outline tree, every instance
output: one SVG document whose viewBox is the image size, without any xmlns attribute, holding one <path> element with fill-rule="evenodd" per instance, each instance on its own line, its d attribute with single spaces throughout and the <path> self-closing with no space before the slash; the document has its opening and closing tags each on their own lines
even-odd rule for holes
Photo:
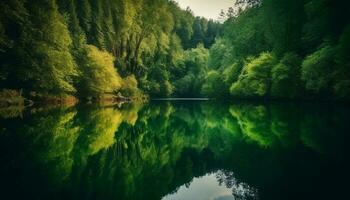
<svg viewBox="0 0 350 200">
<path fill-rule="evenodd" d="M 305 88 L 315 94 L 319 94 L 328 95 L 331 93 L 331 85 L 332 77 L 329 75 L 331 74 L 335 64 L 334 61 L 334 57 L 335 51 L 334 47 L 328 44 L 326 44 L 315 52 L 305 58 L 302 64 L 302 69 L 301 78 L 305 84 Z"/>
<path fill-rule="evenodd" d="M 259 57 L 248 60 L 244 67 L 240 76 L 237 82 L 233 83 L 230 89 L 230 94 L 236 97 L 249 98 L 253 98 L 266 97 L 269 95 L 271 84 L 271 70 L 276 63 L 276 59 L 274 55 L 270 53 L 262 53 Z"/>
<path fill-rule="evenodd" d="M 218 19 L 223 22 L 224 21 L 226 20 L 226 16 L 227 16 L 223 9 L 222 8 L 219 14 L 219 18 Z"/>
<path fill-rule="evenodd" d="M 230 66 L 225 68 L 224 69 L 222 73 L 223 75 L 223 80 L 226 85 L 229 90 L 229 86 L 233 85 L 231 84 L 237 81 L 242 70 L 242 66 L 236 63 L 235 63 Z"/>
<path fill-rule="evenodd" d="M 90 45 L 86 45 L 84 52 L 85 56 L 84 57 L 85 61 L 81 68 L 84 75 L 81 79 L 79 86 L 79 95 L 83 97 L 93 97 L 98 98 L 102 97 L 107 94 L 111 94 L 112 92 L 120 89 L 122 85 L 122 80 L 114 67 L 114 57 L 110 54 L 108 52 L 99 50 L 97 47 Z"/>
<path fill-rule="evenodd" d="M 227 44 L 228 42 L 227 46 L 232 46 L 229 49 L 229 59 L 232 60 L 241 61 L 245 59 L 250 56 L 255 56 L 259 55 L 262 51 L 271 51 L 272 49 L 270 45 L 268 44 L 266 39 L 265 34 L 262 28 L 263 20 L 259 8 L 252 8 L 242 12 L 237 19 L 230 19 L 226 21 L 222 30 L 222 37 Z"/>
<path fill-rule="evenodd" d="M 170 96 L 173 92 L 173 87 L 171 83 L 169 81 L 169 73 L 165 65 L 155 65 L 150 69 L 149 78 L 149 82 L 146 82 L 146 85 L 148 85 L 148 92 L 149 92 L 151 96 L 160 97 L 166 97 Z"/>
<path fill-rule="evenodd" d="M 232 18 L 236 16 L 235 9 L 234 11 L 233 7 L 229 7 L 228 11 L 227 11 L 226 15 L 228 19 Z"/>
<path fill-rule="evenodd" d="M 137 97 L 141 96 L 141 92 L 138 87 L 138 82 L 135 76 L 133 75 L 126 77 L 122 82 L 121 88 L 120 91 L 122 95 L 126 95 L 128 97 Z"/>
<path fill-rule="evenodd" d="M 93 8 L 92 17 L 91 29 L 89 35 L 91 35 L 91 44 L 92 44 L 100 48 L 101 49 L 106 49 L 105 38 L 105 33 L 107 36 L 108 32 L 104 32 L 103 27 L 105 23 L 107 27 L 108 19 L 105 19 L 104 15 L 103 4 L 102 0 L 99 0 L 95 1 L 91 1 L 91 7 Z"/>
<path fill-rule="evenodd" d="M 215 40 L 215 39 L 218 35 L 220 31 L 221 25 L 219 23 L 212 20 L 209 20 L 207 23 L 207 29 L 205 34 L 204 43 L 205 48 L 209 48 L 214 44 Z"/>
<path fill-rule="evenodd" d="M 300 57 L 294 53 L 286 53 L 279 63 L 272 68 L 271 77 L 272 81 L 271 90 L 271 96 L 274 98 L 296 98 L 300 93 L 300 87 L 301 89 L 300 80 L 300 71 L 301 61 L 302 61 Z"/>
<path fill-rule="evenodd" d="M 28 15 L 28 11 L 21 0 L 5 0 L 0 2 L 0 85 L 2 85 L 11 88 L 17 88 L 23 86 L 20 82 L 20 77 L 16 74 L 25 66 L 23 63 L 23 59 L 25 56 L 25 52 L 23 51 L 27 34 L 29 31 L 29 27 L 31 24 Z"/>
<path fill-rule="evenodd" d="M 263 28 L 267 42 L 271 45 L 275 54 L 279 56 L 283 56 L 283 54 L 291 51 L 300 52 L 301 42 L 302 35 L 304 22 L 306 17 L 303 12 L 304 10 L 304 0 L 294 0 L 296 1 L 284 0 L 282 4 L 281 1 L 275 0 L 263 0 L 260 10 L 261 13 L 260 16 L 262 19 L 261 24 L 261 28 Z"/>
<path fill-rule="evenodd" d="M 193 34 L 191 42 L 191 46 L 192 48 L 197 46 L 197 45 L 201 43 L 203 44 L 204 33 L 205 31 L 202 26 L 201 19 L 198 17 L 197 16 L 193 24 Z"/>
<path fill-rule="evenodd" d="M 344 30 L 344 31 L 340 38 L 338 48 L 337 46 L 336 55 L 336 68 L 334 71 L 334 91 L 337 98 L 344 99 L 349 99 L 350 97 L 350 79 L 349 81 L 350 73 L 350 62 L 348 58 L 348 52 L 350 52 L 350 25 L 348 25 Z"/>
<path fill-rule="evenodd" d="M 236 6 L 249 7 L 259 6 L 262 0 L 235 0 L 235 4 Z"/>
<path fill-rule="evenodd" d="M 91 42 L 91 37 L 92 35 L 90 34 L 91 30 L 92 22 L 92 10 L 91 5 L 89 0 L 77 0 L 77 5 L 80 5 L 78 6 L 77 7 L 77 15 L 79 20 L 80 28 L 81 26 L 87 38 L 88 42 Z"/>
<path fill-rule="evenodd" d="M 182 77 L 175 77 L 178 79 L 173 80 L 175 88 L 175 96 L 198 97 L 202 95 L 200 93 L 202 85 L 203 84 L 207 69 L 206 65 L 207 65 L 209 54 L 209 52 L 201 43 L 197 48 L 185 51 L 182 60 L 178 61 L 178 65 L 182 65 L 177 68 L 183 72 L 179 73 Z"/>
<path fill-rule="evenodd" d="M 230 47 L 227 45 L 228 41 L 224 39 L 220 38 L 217 38 L 215 42 L 211 48 L 210 47 L 209 54 L 208 63 L 208 67 L 212 69 L 218 69 L 222 67 L 226 67 L 228 62 L 229 63 L 231 64 L 231 60 L 227 62 L 227 60 L 231 58 L 230 54 L 229 56 Z"/>
<path fill-rule="evenodd" d="M 233 96 L 255 98 L 267 97 L 276 98 L 297 98 L 312 97 L 347 99 L 350 95 L 349 63 L 348 59 L 349 41 L 350 8 L 346 0 L 235 0 L 227 12 L 221 11 L 221 22 L 194 16 L 190 9 L 182 10 L 175 1 L 159 0 L 43 0 L 35 1 L 13 0 L 2 0 L 0 6 L 0 83 L 3 87 L 16 90 L 24 89 L 26 96 L 31 90 L 45 95 L 62 96 L 75 94 L 78 88 L 78 95 L 97 97 L 117 90 L 129 95 L 139 93 L 135 87 L 139 87 L 152 96 L 202 96 L 201 89 L 207 95 L 214 96 L 214 88 L 219 87 L 217 96 L 224 96 L 230 92 Z M 121 77 L 127 77 L 124 81 Z"/>
<path fill-rule="evenodd" d="M 211 71 L 206 75 L 204 84 L 203 85 L 201 90 L 203 95 L 207 97 L 224 97 L 228 91 L 228 90 L 223 80 L 223 77 L 216 71 Z"/>
<path fill-rule="evenodd" d="M 77 69 L 74 59 L 70 53 L 70 46 L 72 42 L 66 25 L 63 18 L 58 11 L 58 8 L 54 0 L 40 0 L 30 5 L 29 10 L 31 14 L 32 30 L 29 42 L 31 46 L 28 53 L 31 57 L 27 59 L 28 68 L 21 70 L 18 74 L 22 80 L 32 87 L 29 87 L 37 91 L 53 93 L 54 94 L 71 93 L 76 91 L 73 85 L 73 78 L 79 75 Z M 42 10 L 42 7 L 46 7 L 45 11 Z"/>
<path fill-rule="evenodd" d="M 60 13 L 63 15 L 66 21 L 65 23 L 67 24 L 72 40 L 72 44 L 73 48 L 70 50 L 72 50 L 72 54 L 76 57 L 79 53 L 79 49 L 86 43 L 86 34 L 85 34 L 80 26 L 78 17 L 77 13 L 77 9 L 76 7 L 77 1 L 75 0 L 64 0 L 57 2 L 58 4 Z"/>
</svg>

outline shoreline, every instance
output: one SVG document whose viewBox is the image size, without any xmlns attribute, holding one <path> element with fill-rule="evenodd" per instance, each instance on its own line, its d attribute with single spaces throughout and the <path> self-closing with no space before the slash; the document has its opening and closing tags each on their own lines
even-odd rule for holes
<svg viewBox="0 0 350 200">
<path fill-rule="evenodd" d="M 243 102 L 258 103 L 321 103 L 338 104 L 336 103 L 346 104 L 350 103 L 349 100 L 341 99 L 337 99 L 299 98 L 290 99 L 286 98 L 227 98 L 217 98 L 195 97 L 178 97 L 156 98 L 152 98 L 146 95 L 135 97 L 113 96 L 108 96 L 97 98 L 78 98 L 72 95 L 48 95 L 38 94 L 34 92 L 29 93 L 29 95 L 23 95 L 21 90 L 2 89 L 0 92 L 0 108 L 4 109 L 8 107 L 24 107 L 24 108 L 36 106 L 64 105 L 72 106 L 81 103 L 85 103 L 89 104 L 94 103 L 101 103 L 110 105 L 131 102 L 135 102 L 142 101 L 140 102 L 157 101 L 210 101 L 230 103 L 239 103 Z"/>
<path fill-rule="evenodd" d="M 133 97 L 115 96 L 107 95 L 103 97 L 95 98 L 87 97 L 79 98 L 75 96 L 71 95 L 49 95 L 39 94 L 35 92 L 30 92 L 29 95 L 23 95 L 22 90 L 18 91 L 19 90 L 5 89 L 0 89 L 0 108 L 13 107 L 28 107 L 39 106 L 62 105 L 75 105 L 82 102 L 85 103 L 106 103 L 111 104 L 115 103 L 115 104 L 128 102 L 139 101 L 148 101 L 149 97 L 145 95 L 137 97 Z"/>
</svg>

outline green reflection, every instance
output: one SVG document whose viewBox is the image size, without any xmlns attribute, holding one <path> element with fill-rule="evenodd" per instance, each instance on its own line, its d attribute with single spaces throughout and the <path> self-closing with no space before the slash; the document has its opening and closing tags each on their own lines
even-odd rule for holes
<svg viewBox="0 0 350 200">
<path fill-rule="evenodd" d="M 23 137 L 27 144 L 26 149 L 28 153 L 41 168 L 42 166 L 42 172 L 45 176 L 52 177 L 55 184 L 60 184 L 69 177 L 73 164 L 73 152 L 74 146 L 79 135 L 79 127 L 75 125 L 73 120 L 77 113 L 75 109 L 62 108 L 54 108 L 48 112 L 44 111 L 38 114 L 32 115 L 30 120 L 20 126 L 19 131 L 20 137 Z"/>
<path fill-rule="evenodd" d="M 213 172 L 222 171 L 221 175 L 216 177 L 218 182 L 232 189 L 232 194 L 237 196 L 239 187 L 243 186 L 251 191 L 256 191 L 260 199 L 281 199 L 281 195 L 292 195 L 299 192 L 298 188 L 307 188 L 308 181 L 314 180 L 318 173 L 333 167 L 338 169 L 346 158 L 347 142 L 349 127 L 347 120 L 348 106 L 293 104 L 282 103 L 276 104 L 235 104 L 229 105 L 212 102 L 155 102 L 148 105 L 130 104 L 119 107 L 95 105 L 89 105 L 66 108 L 62 107 L 25 112 L 22 118 L 1 118 L 0 140 L 2 188 L 9 193 L 15 189 L 23 192 L 14 194 L 20 196 L 26 193 L 30 198 L 43 199 L 55 194 L 58 198 L 79 199 L 159 199 L 176 191 L 181 186 L 190 184 L 192 179 Z M 249 199 L 253 197 L 242 195 L 240 199 Z"/>
</svg>

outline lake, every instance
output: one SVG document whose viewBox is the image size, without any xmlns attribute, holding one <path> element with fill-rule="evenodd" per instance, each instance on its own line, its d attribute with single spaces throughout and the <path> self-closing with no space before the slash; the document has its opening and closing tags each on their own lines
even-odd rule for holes
<svg viewBox="0 0 350 200">
<path fill-rule="evenodd" d="M 111 106 L 103 105 L 88 105 L 45 107 L 30 108 L 22 112 L 15 109 L 0 110 L 0 169 L 1 199 L 67 199 L 178 200 L 230 200 L 257 199 L 266 200 L 299 199 L 343 199 L 344 195 L 348 195 L 349 179 L 350 107 L 346 105 L 303 103 L 226 103 L 211 101 L 152 101 L 147 104 L 135 103 Z"/>
</svg>

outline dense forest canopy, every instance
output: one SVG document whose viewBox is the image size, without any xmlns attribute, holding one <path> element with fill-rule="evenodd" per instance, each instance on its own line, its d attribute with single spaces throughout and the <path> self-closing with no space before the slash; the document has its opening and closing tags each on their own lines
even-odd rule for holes
<svg viewBox="0 0 350 200">
<path fill-rule="evenodd" d="M 350 60 L 348 55 L 350 44 L 350 19 L 348 2 L 344 0 L 240 0 L 235 3 L 245 9 L 239 9 L 231 14 L 229 18 L 225 21 L 220 35 L 211 49 L 208 63 L 209 71 L 203 89 L 204 94 L 208 96 L 226 96 L 242 98 L 273 98 L 294 99 L 299 98 L 346 99 L 350 98 Z M 220 92 L 215 88 L 223 88 Z"/>
<path fill-rule="evenodd" d="M 102 98 L 105 94 L 120 93 L 126 96 L 135 96 L 146 94 L 152 97 L 189 97 L 289 99 L 319 98 L 324 99 L 350 99 L 350 60 L 348 54 L 350 50 L 350 8 L 347 0 L 232 0 L 232 8 L 220 14 L 222 22 L 195 17 L 190 9 L 182 10 L 175 1 L 159 0 L 1 0 L 0 7 L 0 88 L 23 90 L 25 94 L 58 95 L 73 95 L 80 98 Z"/>
</svg>

